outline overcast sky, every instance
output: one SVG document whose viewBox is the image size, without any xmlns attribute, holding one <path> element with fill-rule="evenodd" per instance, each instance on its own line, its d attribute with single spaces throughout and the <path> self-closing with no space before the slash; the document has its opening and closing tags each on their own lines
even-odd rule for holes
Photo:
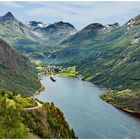
<svg viewBox="0 0 140 140">
<path fill-rule="evenodd" d="M 41 21 L 45 23 L 52 23 L 60 21 L 68 22 L 74 25 L 77 29 L 81 29 L 88 25 L 88 24 L 97 22 L 99 23 L 106 24 L 110 24 L 116 22 L 120 23 L 118 24 L 123 24 L 130 19 L 135 16 L 139 14 L 140 14 L 140 2 L 132 2 L 134 1 L 128 2 L 120 2 L 122 1 L 114 2 L 105 2 L 98 1 L 100 2 L 95 1 L 91 2 L 81 2 L 77 1 L 69 2 L 64 1 L 62 2 L 32 2 L 34 1 L 28 2 L 14 2 L 10 1 L 10 2 L 5 1 L 5 2 L 0 1 L 0 15 L 4 15 L 6 12 L 11 11 L 17 19 L 25 23 L 27 21 L 33 20 L 37 21 Z"/>
</svg>

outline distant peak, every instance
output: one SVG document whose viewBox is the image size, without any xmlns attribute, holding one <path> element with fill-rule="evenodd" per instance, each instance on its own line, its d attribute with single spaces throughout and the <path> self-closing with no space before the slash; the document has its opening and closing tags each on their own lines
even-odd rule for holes
<svg viewBox="0 0 140 140">
<path fill-rule="evenodd" d="M 61 24 L 65 24 L 65 22 L 61 21 L 57 22 L 57 23 Z"/>
<path fill-rule="evenodd" d="M 44 24 L 42 22 L 38 21 L 27 21 L 26 23 L 30 25 L 37 26 L 39 24 Z"/>
<path fill-rule="evenodd" d="M 45 28 L 45 27 L 49 25 L 47 24 L 45 24 L 39 21 L 27 21 L 26 24 L 31 27 L 34 28 L 39 28 L 37 27 L 41 28 Z"/>
<path fill-rule="evenodd" d="M 59 21 L 60 22 L 56 22 L 55 25 L 62 26 L 64 25 L 67 26 L 74 28 L 75 28 L 73 25 L 67 22 Z"/>
<path fill-rule="evenodd" d="M 14 18 L 13 14 L 10 12 L 6 13 L 3 17 L 5 17 Z"/>
<path fill-rule="evenodd" d="M 116 22 L 117 23 L 110 24 L 106 24 L 110 27 L 116 27 L 120 25 Z"/>
<path fill-rule="evenodd" d="M 0 20 L 3 21 L 10 21 L 15 19 L 15 18 L 11 12 L 6 13 L 3 17 L 2 16 Z"/>
<path fill-rule="evenodd" d="M 96 29 L 101 29 L 105 27 L 101 24 L 99 23 L 93 23 L 84 28 L 87 29 L 91 29 L 89 30 Z"/>
</svg>

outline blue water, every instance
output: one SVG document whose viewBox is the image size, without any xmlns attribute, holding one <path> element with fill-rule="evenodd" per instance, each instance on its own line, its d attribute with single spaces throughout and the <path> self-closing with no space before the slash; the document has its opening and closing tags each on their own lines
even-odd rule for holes
<svg viewBox="0 0 140 140">
<path fill-rule="evenodd" d="M 134 117 L 129 114 L 122 111 L 103 101 L 99 98 L 99 95 L 105 92 L 105 89 L 102 89 L 95 86 L 92 83 L 84 81 L 78 80 L 77 78 L 63 77 L 55 77 L 56 81 L 56 82 L 51 81 L 49 77 L 44 77 L 41 81 L 45 88 L 45 90 L 40 93 L 41 94 L 36 96 L 36 97 L 45 102 L 54 102 L 54 104 L 60 108 L 63 112 L 65 117 L 71 128 L 73 128 L 79 138 L 140 138 L 140 121 L 139 119 Z"/>
</svg>

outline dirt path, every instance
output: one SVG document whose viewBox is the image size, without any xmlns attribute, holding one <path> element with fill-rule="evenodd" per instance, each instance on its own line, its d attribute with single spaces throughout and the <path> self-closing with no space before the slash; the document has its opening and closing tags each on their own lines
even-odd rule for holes
<svg viewBox="0 0 140 140">
<path fill-rule="evenodd" d="M 37 105 L 38 106 L 26 108 L 23 108 L 23 110 L 32 110 L 37 109 L 43 106 L 42 104 L 36 101 Z"/>
</svg>

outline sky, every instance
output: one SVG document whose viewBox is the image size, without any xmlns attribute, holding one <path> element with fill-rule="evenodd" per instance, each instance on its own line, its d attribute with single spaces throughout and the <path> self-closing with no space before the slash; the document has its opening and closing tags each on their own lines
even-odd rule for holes
<svg viewBox="0 0 140 140">
<path fill-rule="evenodd" d="M 71 23 L 73 25 L 79 30 L 92 23 L 100 23 L 104 25 L 107 24 L 111 24 L 117 22 L 121 25 L 128 21 L 130 19 L 140 14 L 140 1 L 128 1 L 130 2 L 124 1 L 126 2 L 118 1 L 107 1 L 109 2 L 101 1 L 80 1 L 60 1 L 62 2 L 54 1 L 35 1 L 37 2 L 31 1 L 22 2 L 20 1 L 0 1 L 0 16 L 2 16 L 9 11 L 13 13 L 13 14 L 18 20 L 23 22 L 24 23 L 27 21 L 40 21 L 44 23 L 50 24 L 55 22 L 62 21 Z"/>
</svg>

